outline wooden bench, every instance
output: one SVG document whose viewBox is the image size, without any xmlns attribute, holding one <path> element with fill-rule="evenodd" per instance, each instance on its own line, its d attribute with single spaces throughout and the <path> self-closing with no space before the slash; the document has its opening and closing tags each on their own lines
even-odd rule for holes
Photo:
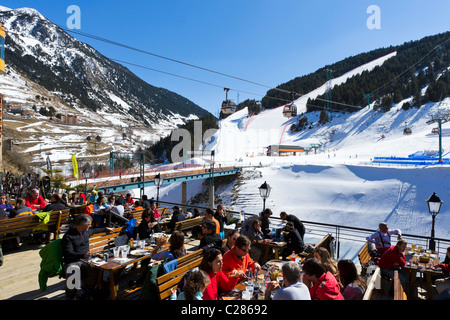
<svg viewBox="0 0 450 320">
<path fill-rule="evenodd" d="M 395 270 L 394 273 L 394 300 L 407 300 L 407 296 L 405 292 L 399 279 L 399 275 L 398 270 Z"/>
<path fill-rule="evenodd" d="M 90 251 L 94 253 L 104 250 L 108 248 L 111 248 L 115 246 L 114 241 L 115 238 L 119 236 L 123 228 L 121 226 L 120 228 L 116 228 L 111 232 L 104 232 L 93 234 L 89 239 L 89 243 Z"/>
<path fill-rule="evenodd" d="M 127 212 L 124 213 L 124 217 L 125 217 L 130 220 L 134 218 L 134 219 L 141 220 L 144 209 L 139 209 L 141 210 L 131 210 Z M 167 207 L 165 208 L 158 208 L 159 213 L 160 211 L 161 216 L 165 215 L 168 213 L 168 209 Z"/>
<path fill-rule="evenodd" d="M 359 252 L 358 255 L 359 260 L 361 267 L 361 276 L 365 276 L 366 274 L 367 267 L 366 266 L 368 262 L 369 262 L 371 258 L 368 248 L 368 243 L 366 242 L 365 244 Z"/>
<path fill-rule="evenodd" d="M 183 278 L 185 274 L 194 268 L 199 266 L 202 260 L 203 256 L 203 248 L 195 251 L 177 259 L 177 268 L 174 270 L 157 278 L 156 282 L 158 289 L 159 300 L 169 299 L 171 295 L 171 290 L 173 287 L 177 287 L 180 282 Z M 124 289 L 120 294 L 120 298 L 128 300 L 136 300 L 140 297 L 143 286 L 143 284 Z"/>
<path fill-rule="evenodd" d="M 201 225 L 205 217 L 198 217 L 194 218 L 190 218 L 183 221 L 176 222 L 175 225 L 175 230 L 186 231 L 184 230 L 189 230 L 196 226 Z"/>
<path fill-rule="evenodd" d="M 45 224 L 40 224 L 39 219 L 36 215 L 6 219 L 0 221 L 0 241 L 11 239 L 17 237 L 16 233 L 21 232 L 29 232 L 33 234 L 46 233 L 46 241 L 50 242 L 50 234 L 53 233 L 56 240 L 59 236 L 62 225 L 68 223 L 70 212 L 70 208 L 65 210 L 51 212 L 49 221 Z"/>
<path fill-rule="evenodd" d="M 378 266 L 370 278 L 367 282 L 367 287 L 364 295 L 362 300 L 374 300 L 375 298 L 375 294 L 374 294 L 377 289 L 376 288 L 376 282 L 377 280 L 380 276 L 380 270 L 381 270 Z"/>
</svg>

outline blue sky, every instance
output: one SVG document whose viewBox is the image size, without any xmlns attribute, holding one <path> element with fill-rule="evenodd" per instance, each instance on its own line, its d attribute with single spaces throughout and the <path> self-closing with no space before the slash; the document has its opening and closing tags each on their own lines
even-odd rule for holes
<svg viewBox="0 0 450 320">
<path fill-rule="evenodd" d="M 272 87 L 306 74 L 350 56 L 375 49 L 399 44 L 450 30 L 450 0 L 435 0 L 428 2 L 421 0 L 325 0 L 308 1 L 294 0 L 142 0 L 132 1 L 100 0 L 3 0 L 0 4 L 9 8 L 32 7 L 54 23 L 66 28 L 68 18 L 72 15 L 66 11 L 70 5 L 77 5 L 81 11 L 81 32 L 112 40 L 156 54 Z M 223 87 L 231 88 L 229 98 L 242 102 L 247 98 L 260 100 L 267 91 L 266 87 L 251 84 L 126 49 L 78 35 L 71 34 L 76 38 L 91 45 L 107 57 L 121 60 L 214 84 L 218 87 L 208 85 L 124 64 L 130 70 L 149 83 L 178 93 L 217 116 L 225 95 Z M 380 8 L 380 29 L 369 29 L 366 22 L 373 14 L 366 11 L 371 4 Z"/>
</svg>

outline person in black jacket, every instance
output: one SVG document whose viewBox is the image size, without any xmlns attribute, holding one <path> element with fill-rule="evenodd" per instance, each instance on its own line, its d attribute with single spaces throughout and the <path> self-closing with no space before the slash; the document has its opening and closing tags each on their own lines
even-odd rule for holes
<svg viewBox="0 0 450 320">
<path fill-rule="evenodd" d="M 167 225 L 167 227 L 168 233 L 172 233 L 174 231 L 176 222 L 183 221 L 185 220 L 185 216 L 179 211 L 179 207 L 178 206 L 174 206 L 173 208 L 173 212 L 172 217 L 170 221 Z"/>
<path fill-rule="evenodd" d="M 304 251 L 305 247 L 304 243 L 299 233 L 295 228 L 293 222 L 288 222 L 286 225 L 285 230 L 286 234 L 284 238 L 287 243 L 287 244 L 283 251 L 283 259 L 285 259 L 293 253 L 291 252 L 295 252 L 296 254 L 300 253 Z"/>
<path fill-rule="evenodd" d="M 145 208 L 142 214 L 142 220 L 136 229 L 137 234 L 138 234 L 140 239 L 146 239 L 150 237 L 152 233 L 159 233 L 161 232 L 161 228 L 159 224 L 156 220 L 155 218 L 154 211 L 149 208 Z"/>
<path fill-rule="evenodd" d="M 59 194 L 54 193 L 52 196 L 49 204 L 48 204 L 44 207 L 43 212 L 54 211 L 64 210 L 67 208 L 65 204 L 62 201 L 59 195 Z"/>
<path fill-rule="evenodd" d="M 272 213 L 271 209 L 267 208 L 260 214 L 261 218 L 261 230 L 264 236 L 264 238 L 270 238 L 271 231 L 270 228 L 270 221 L 269 219 L 272 214 Z"/>
<path fill-rule="evenodd" d="M 211 247 L 217 247 L 221 248 L 222 246 L 222 240 L 220 236 L 220 234 L 216 233 L 216 224 L 213 220 L 209 219 L 205 219 L 202 224 L 202 228 L 203 238 L 200 240 L 199 249 L 203 248 L 205 250 Z"/>
<path fill-rule="evenodd" d="M 283 211 L 283 212 L 280 213 L 280 217 L 282 220 L 286 220 L 287 222 L 291 222 L 290 221 L 294 223 L 294 227 L 299 233 L 301 237 L 302 241 L 304 241 L 305 228 L 303 224 L 295 215 L 291 214 L 288 215 L 287 213 Z"/>
<path fill-rule="evenodd" d="M 81 260 L 84 259 L 89 259 L 92 253 L 90 252 L 89 245 L 89 237 L 96 233 L 114 230 L 110 228 L 91 228 L 92 222 L 92 216 L 81 214 L 76 217 L 75 225 L 70 227 L 68 231 L 64 235 L 62 239 L 62 252 L 64 273 L 67 279 L 71 274 L 66 273 L 69 266 L 77 266 L 81 272 L 81 286 L 84 291 L 91 291 L 96 286 L 98 273 L 95 268 L 90 267 L 90 265 Z M 77 289 L 69 288 L 68 281 L 66 281 L 65 291 L 68 299 L 74 299 Z"/>
<path fill-rule="evenodd" d="M 228 220 L 228 218 L 224 209 L 222 205 L 220 204 L 219 204 L 216 209 L 216 211 L 214 215 L 214 218 L 219 222 L 220 228 L 220 236 L 222 240 L 225 238 L 224 226 L 229 223 Z"/>
</svg>

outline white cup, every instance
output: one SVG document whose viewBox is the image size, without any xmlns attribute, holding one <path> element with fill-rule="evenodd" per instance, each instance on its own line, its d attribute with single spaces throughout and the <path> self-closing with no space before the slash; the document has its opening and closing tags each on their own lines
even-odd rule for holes
<svg viewBox="0 0 450 320">
<path fill-rule="evenodd" d="M 121 248 L 119 247 L 114 247 L 113 249 L 114 257 L 117 258 L 120 256 Z"/>
</svg>

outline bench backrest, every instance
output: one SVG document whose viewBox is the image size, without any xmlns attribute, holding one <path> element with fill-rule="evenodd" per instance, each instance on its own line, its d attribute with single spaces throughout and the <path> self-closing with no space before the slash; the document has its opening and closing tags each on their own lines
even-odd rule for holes
<svg viewBox="0 0 450 320">
<path fill-rule="evenodd" d="M 89 239 L 89 243 L 90 251 L 94 253 L 97 252 L 101 251 L 108 248 L 109 247 L 114 247 L 114 239 L 119 236 L 123 228 L 121 227 L 122 228 L 117 228 L 112 232 L 105 232 L 99 233 L 92 235 Z"/>
<path fill-rule="evenodd" d="M 178 230 L 186 230 L 191 229 L 195 226 L 201 225 L 204 219 L 204 217 L 195 217 L 197 218 L 192 218 L 181 221 L 175 223 L 175 229 Z"/>
<path fill-rule="evenodd" d="M 368 243 L 366 242 L 365 244 L 359 252 L 358 255 L 359 260 L 361 267 L 361 275 L 364 276 L 366 272 L 366 265 L 370 260 L 371 258 L 368 247 Z"/>
<path fill-rule="evenodd" d="M 377 267 L 367 283 L 367 287 L 364 295 L 362 300 L 371 300 L 375 297 L 374 296 L 373 294 L 376 288 L 375 287 L 377 279 L 378 278 L 380 277 L 380 269 L 381 268 Z"/>
<path fill-rule="evenodd" d="M 191 261 L 180 266 L 177 265 L 176 269 L 172 271 L 157 278 L 157 283 L 159 296 L 161 300 L 168 299 L 171 295 L 171 289 L 178 286 L 185 274 L 194 268 L 199 266 L 202 260 L 202 256 L 197 256 Z"/>
<path fill-rule="evenodd" d="M 395 270 L 394 273 L 394 300 L 407 300 L 407 298 L 406 294 L 403 289 L 402 285 L 399 279 L 399 274 L 398 270 Z"/>
<path fill-rule="evenodd" d="M 16 233 L 17 232 L 33 230 L 33 229 L 45 227 L 39 232 L 55 232 L 55 238 L 59 237 L 59 232 L 61 225 L 67 223 L 69 218 L 70 209 L 66 209 L 68 210 L 54 211 L 51 212 L 49 221 L 45 224 L 39 224 L 39 218 L 35 215 L 20 217 L 2 220 L 0 222 L 0 235 Z"/>
<path fill-rule="evenodd" d="M 139 220 L 142 218 L 142 214 L 144 210 L 145 209 L 142 209 L 138 210 L 132 210 L 125 213 L 124 214 L 125 217 L 131 220 L 132 218 Z"/>
<path fill-rule="evenodd" d="M 331 240 L 331 235 L 329 234 L 327 234 L 320 242 L 315 245 L 312 251 L 308 253 L 308 254 L 304 260 L 306 260 L 314 257 L 314 250 L 320 247 L 323 247 L 328 248 L 329 244 Z"/>
</svg>

